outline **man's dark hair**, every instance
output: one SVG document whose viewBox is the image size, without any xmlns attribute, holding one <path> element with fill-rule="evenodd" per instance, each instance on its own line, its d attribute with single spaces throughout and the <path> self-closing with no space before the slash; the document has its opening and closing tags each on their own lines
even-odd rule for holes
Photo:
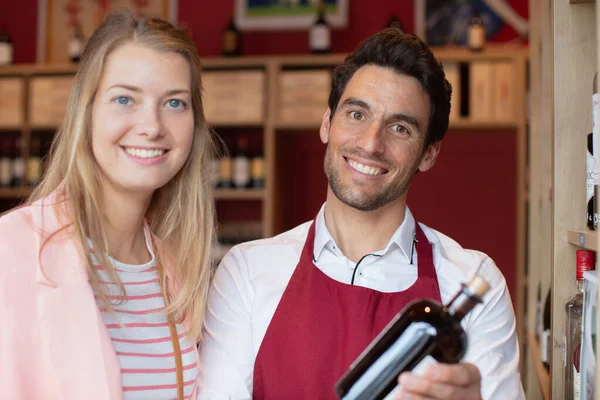
<svg viewBox="0 0 600 400">
<path fill-rule="evenodd" d="M 366 65 L 374 65 L 395 70 L 397 72 L 416 78 L 429 96 L 431 105 L 428 131 L 425 146 L 441 140 L 448 128 L 452 88 L 445 76 L 442 65 L 437 61 L 429 48 L 416 35 L 403 33 L 395 29 L 388 28 L 362 41 L 355 51 L 346 57 L 344 63 L 335 68 L 333 74 L 332 87 L 328 102 L 332 119 L 347 84 L 357 70 Z"/>
</svg>

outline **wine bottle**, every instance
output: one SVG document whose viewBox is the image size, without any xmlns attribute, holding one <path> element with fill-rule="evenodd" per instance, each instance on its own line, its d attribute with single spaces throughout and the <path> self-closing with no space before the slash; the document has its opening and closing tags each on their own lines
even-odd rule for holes
<svg viewBox="0 0 600 400">
<path fill-rule="evenodd" d="M 31 140 L 30 152 L 29 159 L 27 165 L 27 169 L 26 178 L 28 186 L 35 186 L 38 182 L 41 176 L 42 172 L 41 149 L 40 139 L 34 136 Z"/>
<path fill-rule="evenodd" d="M 325 18 L 325 3 L 320 0 L 317 10 L 317 17 L 310 29 L 309 38 L 310 49 L 314 53 L 329 53 L 331 50 L 331 29 Z"/>
<path fill-rule="evenodd" d="M 23 139 L 19 136 L 16 141 L 16 145 L 14 153 L 14 157 L 12 163 L 12 187 L 20 187 L 24 184 L 25 169 L 25 165 L 22 153 L 22 147 Z"/>
<path fill-rule="evenodd" d="M 242 189 L 249 187 L 251 182 L 250 163 L 250 159 L 248 155 L 248 141 L 246 137 L 240 136 L 237 142 L 237 151 L 233 161 L 233 183 L 235 188 Z"/>
<path fill-rule="evenodd" d="M 8 32 L 4 27 L 0 27 L 0 66 L 5 66 L 13 64 L 14 52 L 14 45 L 10 36 Z"/>
<path fill-rule="evenodd" d="M 223 33 L 222 44 L 222 54 L 225 56 L 239 56 L 241 53 L 241 38 L 240 33 L 236 25 L 233 17 L 231 17 L 227 26 Z"/>
<path fill-rule="evenodd" d="M 565 353 L 564 374 L 565 378 L 564 393 L 564 400 L 580 400 L 580 355 L 582 319 L 583 293 L 583 276 L 585 271 L 595 270 L 595 252 L 587 250 L 576 250 L 576 270 L 577 290 L 575 294 L 565 305 L 565 330 L 566 334 L 564 339 L 565 345 Z"/>
<path fill-rule="evenodd" d="M 541 280 L 538 284 L 538 289 L 536 302 L 535 317 L 535 332 L 536 338 L 538 342 L 539 343 L 542 330 L 541 315 L 542 317 L 542 310 L 541 287 Z"/>
<path fill-rule="evenodd" d="M 549 371 L 550 366 L 550 362 L 552 351 L 551 326 L 551 289 L 550 289 L 545 300 L 542 325 L 543 329 L 540 344 L 540 355 L 542 363 L 545 369 Z"/>
<path fill-rule="evenodd" d="M 261 152 L 257 152 L 252 159 L 251 164 L 251 169 L 252 187 L 256 189 L 264 188 L 265 182 L 265 177 L 264 158 Z"/>
<path fill-rule="evenodd" d="M 392 14 L 388 22 L 387 27 L 388 28 L 396 29 L 402 33 L 405 33 L 405 29 L 402 23 L 398 17 L 397 15 L 399 14 L 396 9 Z"/>
<path fill-rule="evenodd" d="M 397 378 L 403 372 L 416 369 L 427 355 L 442 363 L 458 363 L 466 352 L 468 344 L 467 336 L 460 323 L 463 318 L 478 304 L 489 289 L 489 284 L 477 275 L 466 285 L 462 284 L 462 288 L 446 306 L 432 300 L 421 299 L 410 303 L 398 314 L 355 361 L 336 384 L 335 389 L 339 398 L 345 400 L 363 400 L 384 399 L 397 385 Z"/>
<path fill-rule="evenodd" d="M 11 154 L 12 142 L 10 138 L 6 137 L 0 141 L 0 187 L 6 188 L 11 186 L 12 181 L 12 171 L 11 164 L 12 166 Z"/>
<path fill-rule="evenodd" d="M 472 51 L 479 51 L 483 50 L 485 44 L 486 38 L 486 34 L 484 25 L 479 13 L 475 10 L 472 18 L 468 27 L 467 34 L 467 44 L 468 48 Z"/>
<path fill-rule="evenodd" d="M 586 180 L 587 218 L 587 227 L 591 230 L 595 230 L 598 220 L 598 216 L 596 210 L 594 191 L 595 181 L 595 175 L 597 167 L 593 151 L 593 133 L 588 133 L 587 138 L 586 172 Z"/>
<path fill-rule="evenodd" d="M 593 150 L 592 154 L 595 162 L 594 185 L 594 198 L 598 199 L 600 187 L 600 164 L 599 160 L 600 156 L 600 87 L 600 80 L 599 73 L 595 72 L 593 79 L 592 100 L 592 126 L 593 146 Z"/>
<path fill-rule="evenodd" d="M 68 48 L 69 57 L 73 63 L 78 63 L 80 60 L 83 52 L 84 46 L 84 38 L 79 24 L 75 24 L 72 35 L 69 41 Z"/>
</svg>

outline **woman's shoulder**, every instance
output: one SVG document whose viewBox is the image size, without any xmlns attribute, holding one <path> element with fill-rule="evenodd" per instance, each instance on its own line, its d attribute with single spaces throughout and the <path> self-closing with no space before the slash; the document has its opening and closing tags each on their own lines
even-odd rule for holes
<svg viewBox="0 0 600 400">
<path fill-rule="evenodd" d="M 1 215 L 0 216 L 0 241 L 4 243 L 7 241 L 11 241 L 11 238 L 19 237 L 24 233 L 30 233 L 34 231 L 34 228 L 31 209 L 33 209 L 31 205 L 17 207 Z"/>
</svg>

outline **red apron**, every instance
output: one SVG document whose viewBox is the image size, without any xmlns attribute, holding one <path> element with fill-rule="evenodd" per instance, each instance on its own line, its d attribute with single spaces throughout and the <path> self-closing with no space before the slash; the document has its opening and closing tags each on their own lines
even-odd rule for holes
<svg viewBox="0 0 600 400">
<path fill-rule="evenodd" d="M 335 382 L 344 374 L 351 364 L 398 312 L 409 302 L 418 298 L 427 298 L 440 301 L 440 294 L 433 262 L 432 248 L 420 226 L 416 222 L 416 249 L 418 256 L 418 278 L 412 286 L 402 292 L 386 293 L 359 286 L 353 286 L 336 281 L 325 274 L 313 264 L 315 225 L 314 221 L 311 226 L 298 264 L 285 290 L 266 332 L 255 361 L 253 384 L 253 400 L 306 400 L 337 399 L 334 389 Z"/>
</svg>

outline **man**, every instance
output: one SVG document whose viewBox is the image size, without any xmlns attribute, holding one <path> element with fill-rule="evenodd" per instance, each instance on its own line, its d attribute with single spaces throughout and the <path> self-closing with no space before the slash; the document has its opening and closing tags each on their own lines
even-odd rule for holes
<svg viewBox="0 0 600 400">
<path fill-rule="evenodd" d="M 464 249 L 445 235 L 416 222 L 406 204 L 408 188 L 417 171 L 425 172 L 434 166 L 449 119 L 451 89 L 441 67 L 427 47 L 417 37 L 388 29 L 367 39 L 334 72 L 328 108 L 321 123 L 320 137 L 327 146 L 324 167 L 329 183 L 326 201 L 314 220 L 275 237 L 235 246 L 224 258 L 216 273 L 209 297 L 204 337 L 200 352 L 200 399 L 335 399 L 334 384 L 385 325 L 411 300 L 428 297 L 446 303 L 476 272 L 492 285 L 483 302 L 462 320 L 470 341 L 463 363 L 452 365 L 433 364 L 421 375 L 405 373 L 399 379 L 402 389 L 394 394 L 396 399 L 524 399 L 518 368 L 519 356 L 514 314 L 504 278 L 491 259 L 480 252 Z"/>
</svg>

